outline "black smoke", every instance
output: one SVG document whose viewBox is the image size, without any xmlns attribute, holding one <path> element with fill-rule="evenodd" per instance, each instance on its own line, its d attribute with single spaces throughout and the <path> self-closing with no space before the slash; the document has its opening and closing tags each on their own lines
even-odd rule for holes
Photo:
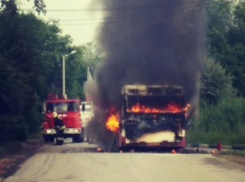
<svg viewBox="0 0 245 182">
<path fill-rule="evenodd" d="M 99 108 L 106 110 L 112 107 L 120 107 L 121 103 L 120 96 L 122 86 L 126 84 L 159 84 L 180 85 L 185 88 L 186 96 L 186 102 L 190 102 L 195 98 L 198 93 L 199 72 L 201 63 L 204 58 L 204 44 L 205 26 L 204 7 L 207 1 L 201 0 L 107 0 L 100 0 L 104 7 L 105 12 L 107 15 L 105 22 L 102 26 L 99 33 L 99 41 L 100 49 L 106 54 L 96 71 L 95 78 L 96 92 L 91 92 L 92 99 Z"/>
</svg>

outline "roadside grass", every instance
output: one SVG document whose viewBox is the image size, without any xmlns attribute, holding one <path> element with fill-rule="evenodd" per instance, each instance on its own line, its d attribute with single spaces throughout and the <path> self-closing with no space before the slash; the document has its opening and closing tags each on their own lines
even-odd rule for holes
<svg viewBox="0 0 245 182">
<path fill-rule="evenodd" d="M 241 131 L 231 131 L 228 133 L 226 132 L 210 131 L 207 132 L 199 130 L 189 130 L 187 134 L 187 139 L 188 143 L 200 143 L 212 145 L 216 145 L 219 141 L 220 143 L 221 141 L 222 145 L 231 145 L 239 147 L 245 147 L 245 132 Z"/>
<path fill-rule="evenodd" d="M 245 98 L 224 98 L 216 105 L 203 105 L 200 109 L 200 113 L 198 119 L 195 121 L 193 121 L 189 130 L 187 133 L 187 139 L 189 143 L 203 143 L 211 145 L 214 145 L 220 142 L 225 145 L 245 145 Z"/>
</svg>

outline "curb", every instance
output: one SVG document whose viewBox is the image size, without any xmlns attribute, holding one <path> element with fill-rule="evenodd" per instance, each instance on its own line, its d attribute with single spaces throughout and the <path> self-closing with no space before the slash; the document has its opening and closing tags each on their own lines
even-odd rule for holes
<svg viewBox="0 0 245 182">
<path fill-rule="evenodd" d="M 187 147 L 198 148 L 207 148 L 216 149 L 217 147 L 217 145 L 201 144 L 188 144 Z M 245 150 L 245 146 L 233 145 L 232 146 L 228 145 L 222 145 L 222 149 L 226 149 L 239 150 Z"/>
<path fill-rule="evenodd" d="M 209 148 L 209 145 L 207 144 L 190 144 L 186 146 L 189 146 L 187 147 L 200 148 Z"/>
<path fill-rule="evenodd" d="M 224 149 L 232 149 L 232 146 L 224 145 L 221 147 Z"/>
<path fill-rule="evenodd" d="M 245 150 L 245 146 L 231 146 L 231 149 L 236 150 Z"/>
</svg>

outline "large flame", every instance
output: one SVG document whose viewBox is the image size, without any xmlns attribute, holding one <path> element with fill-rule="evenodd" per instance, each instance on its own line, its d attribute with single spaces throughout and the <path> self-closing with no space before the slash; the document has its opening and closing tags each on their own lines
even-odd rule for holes
<svg viewBox="0 0 245 182">
<path fill-rule="evenodd" d="M 169 113 L 176 114 L 186 112 L 184 113 L 188 112 L 188 111 L 191 106 L 190 104 L 187 104 L 187 106 L 183 108 L 173 103 L 167 105 L 166 107 L 162 108 L 153 108 L 142 105 L 141 106 L 138 102 L 136 105 L 129 109 L 127 109 L 127 112 L 134 113 L 138 113 L 153 114 L 151 113 L 156 114 L 161 113 L 159 114 L 165 113 Z"/>
<path fill-rule="evenodd" d="M 110 131 L 115 133 L 119 131 L 119 114 L 114 112 L 111 112 L 109 117 L 106 122 L 106 128 Z"/>
</svg>

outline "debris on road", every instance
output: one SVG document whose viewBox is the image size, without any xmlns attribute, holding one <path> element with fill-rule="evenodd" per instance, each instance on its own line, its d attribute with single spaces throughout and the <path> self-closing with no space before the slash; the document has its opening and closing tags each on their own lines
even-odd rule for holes
<svg viewBox="0 0 245 182">
<path fill-rule="evenodd" d="M 103 152 L 103 149 L 102 148 L 98 148 L 97 151 L 98 152 Z"/>
<path fill-rule="evenodd" d="M 176 151 L 174 150 L 171 151 L 172 154 L 176 154 Z"/>
</svg>

